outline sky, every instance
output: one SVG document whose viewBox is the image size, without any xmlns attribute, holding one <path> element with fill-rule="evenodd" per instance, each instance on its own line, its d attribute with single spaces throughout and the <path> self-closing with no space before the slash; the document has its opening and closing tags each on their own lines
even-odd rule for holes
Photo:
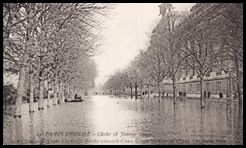
<svg viewBox="0 0 246 148">
<path fill-rule="evenodd" d="M 134 58 L 134 57 L 138 55 L 139 51 L 148 47 L 148 43 L 150 34 L 152 30 L 158 23 L 161 17 L 159 14 L 159 7 L 160 3 L 119 3 L 114 6 L 114 9 L 111 10 L 104 21 L 103 25 L 103 29 L 101 35 L 101 44 L 98 48 L 99 54 L 94 57 L 97 67 L 98 75 L 95 81 L 97 87 L 103 84 L 106 80 L 118 70 L 126 68 Z M 179 11 L 189 10 L 195 3 L 172 3 L 175 8 L 175 10 Z"/>
</svg>

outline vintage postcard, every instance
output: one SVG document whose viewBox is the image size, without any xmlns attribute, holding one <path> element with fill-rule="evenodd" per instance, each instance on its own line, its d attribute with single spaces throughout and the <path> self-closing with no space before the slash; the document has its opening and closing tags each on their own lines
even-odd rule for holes
<svg viewBox="0 0 246 148">
<path fill-rule="evenodd" d="M 3 145 L 219 145 L 243 145 L 243 3 L 238 3 L 3 3 L 3 131 Z"/>
</svg>

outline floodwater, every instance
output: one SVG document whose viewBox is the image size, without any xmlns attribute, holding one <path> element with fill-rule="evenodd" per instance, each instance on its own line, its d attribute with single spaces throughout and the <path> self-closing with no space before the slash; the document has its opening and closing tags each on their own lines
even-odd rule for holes
<svg viewBox="0 0 246 148">
<path fill-rule="evenodd" d="M 36 106 L 35 114 L 29 114 L 28 109 L 28 104 L 23 104 L 23 113 L 22 118 L 16 119 L 6 115 L 3 119 L 3 143 L 5 144 L 230 144 L 243 144 L 243 108 L 238 106 L 238 102 L 228 106 L 225 101 L 212 101 L 206 102 L 205 109 L 201 110 L 199 105 L 200 101 L 195 99 L 178 101 L 178 104 L 174 106 L 171 99 L 162 99 L 160 103 L 155 99 L 144 99 L 140 100 L 103 96 L 92 96 L 84 99 L 86 101 L 75 103 L 65 103 L 47 108 L 42 111 L 38 111 Z"/>
</svg>

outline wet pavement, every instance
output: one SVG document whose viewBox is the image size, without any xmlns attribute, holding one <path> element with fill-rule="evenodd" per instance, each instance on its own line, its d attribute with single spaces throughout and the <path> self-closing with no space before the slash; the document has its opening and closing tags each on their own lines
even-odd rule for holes
<svg viewBox="0 0 246 148">
<path fill-rule="evenodd" d="M 211 101 L 206 102 L 205 109 L 200 110 L 200 101 L 196 99 L 178 101 L 178 104 L 174 106 L 171 99 L 162 99 L 160 103 L 155 99 L 144 99 L 140 100 L 103 96 L 94 96 L 85 98 L 85 101 L 76 103 L 65 103 L 47 108 L 41 111 L 37 111 L 37 102 L 35 105 L 36 109 L 34 114 L 29 114 L 28 109 L 28 104 L 23 104 L 23 115 L 21 119 L 15 119 L 9 116 L 4 116 L 3 121 L 3 140 L 4 144 L 243 144 L 243 108 L 238 106 L 238 102 L 228 106 L 225 101 L 221 102 Z"/>
</svg>

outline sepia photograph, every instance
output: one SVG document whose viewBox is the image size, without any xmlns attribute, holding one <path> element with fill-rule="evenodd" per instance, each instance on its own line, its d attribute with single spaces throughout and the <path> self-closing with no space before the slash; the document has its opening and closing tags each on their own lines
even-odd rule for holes
<svg viewBox="0 0 246 148">
<path fill-rule="evenodd" d="M 3 145 L 243 145 L 243 3 L 3 3 L 2 11 L 3 15 Z"/>
</svg>

